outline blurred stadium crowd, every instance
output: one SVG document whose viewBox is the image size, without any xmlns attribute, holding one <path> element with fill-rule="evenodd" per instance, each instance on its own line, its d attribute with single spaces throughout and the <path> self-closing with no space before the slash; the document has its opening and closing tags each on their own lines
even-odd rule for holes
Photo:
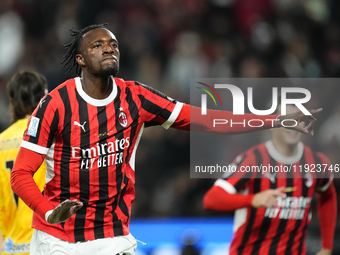
<svg viewBox="0 0 340 255">
<path fill-rule="evenodd" d="M 107 0 L 0 0 L 0 113 L 0 132 L 9 126 L 8 105 L 5 90 L 6 82 L 15 71 L 22 69 L 35 69 L 47 77 L 50 90 L 74 74 L 66 75 L 60 64 L 64 51 L 61 44 L 70 41 L 69 28 L 79 28 L 96 23 L 108 23 L 108 27 L 118 38 L 121 55 L 120 70 L 119 76 L 126 80 L 136 80 L 149 85 L 180 101 L 189 103 L 190 77 L 250 77 L 269 77 L 336 78 L 340 76 L 340 1 L 334 0 L 127 0 L 112 1 Z M 133 209 L 133 217 L 209 216 L 217 213 L 204 212 L 201 204 L 203 195 L 215 180 L 189 179 L 189 133 L 172 130 L 165 131 L 159 127 L 153 127 L 145 130 L 137 155 L 136 199 Z M 319 114 L 315 137 L 306 141 L 309 145 L 326 153 L 333 163 L 337 163 L 340 146 L 340 104 L 334 95 L 340 94 L 340 86 L 333 85 L 320 93 L 313 93 L 314 87 L 310 88 L 312 95 L 312 106 L 325 108 L 323 112 Z M 226 160 L 231 161 L 238 153 L 263 140 L 264 135 L 232 136 L 226 147 L 227 155 Z M 335 179 L 336 188 L 340 192 L 340 181 Z"/>
</svg>

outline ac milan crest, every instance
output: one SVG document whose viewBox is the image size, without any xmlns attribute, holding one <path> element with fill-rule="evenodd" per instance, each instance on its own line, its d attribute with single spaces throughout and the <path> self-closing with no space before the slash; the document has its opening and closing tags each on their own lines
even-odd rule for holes
<svg viewBox="0 0 340 255">
<path fill-rule="evenodd" d="M 119 114 L 118 120 L 121 126 L 125 128 L 128 124 L 128 120 L 126 115 L 125 113 L 121 111 Z"/>
<path fill-rule="evenodd" d="M 304 181 L 305 179 L 305 184 L 307 187 L 311 187 L 313 183 L 313 177 L 308 171 L 306 174 L 305 172 Z"/>
</svg>

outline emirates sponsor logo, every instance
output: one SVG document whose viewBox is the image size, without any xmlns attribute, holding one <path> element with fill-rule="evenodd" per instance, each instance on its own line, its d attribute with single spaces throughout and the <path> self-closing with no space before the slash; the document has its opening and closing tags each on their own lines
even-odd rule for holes
<svg viewBox="0 0 340 255">
<path fill-rule="evenodd" d="M 94 146 L 85 149 L 78 147 L 71 147 L 71 154 L 72 158 L 80 160 L 80 169 L 89 169 L 93 167 L 106 167 L 112 165 L 123 164 L 123 151 L 130 146 L 130 137 L 120 139 L 116 139 L 115 141 L 106 143 L 98 143 Z"/>
<path fill-rule="evenodd" d="M 285 193 L 284 197 L 278 197 L 277 200 L 275 207 L 271 207 L 266 209 L 265 213 L 265 217 L 271 218 L 288 219 L 295 219 L 300 220 L 304 218 L 305 214 L 311 203 L 311 199 L 312 198 L 300 196 L 302 197 L 295 197 L 287 196 Z"/>
<path fill-rule="evenodd" d="M 113 142 L 103 143 L 102 144 L 98 143 L 96 145 L 89 148 L 83 149 L 79 147 L 72 147 L 72 158 L 80 159 L 81 158 L 93 158 L 110 154 L 123 150 L 128 147 L 129 147 L 130 143 L 130 137 L 129 137 L 121 139 L 117 139 Z"/>
</svg>

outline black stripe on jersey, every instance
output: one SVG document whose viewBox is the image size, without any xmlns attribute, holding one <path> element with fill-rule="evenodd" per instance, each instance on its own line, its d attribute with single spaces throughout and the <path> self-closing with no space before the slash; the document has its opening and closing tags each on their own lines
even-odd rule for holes
<svg viewBox="0 0 340 255">
<path fill-rule="evenodd" d="M 55 114 L 50 127 L 50 131 L 48 139 L 47 148 L 50 148 L 54 139 L 55 132 L 57 131 L 59 122 L 59 111 L 58 108 L 55 112 Z"/>
<path fill-rule="evenodd" d="M 259 251 L 261 247 L 262 243 L 265 239 L 267 234 L 270 227 L 271 222 L 271 218 L 267 217 L 264 217 L 262 223 L 260 231 L 260 233 L 257 240 L 255 241 L 251 255 L 259 254 Z M 270 189 L 276 189 L 277 187 L 277 183 L 276 181 L 274 182 L 270 181 Z M 277 164 L 274 160 L 271 160 L 270 165 L 274 167 L 274 169 Z M 261 161 L 262 163 L 262 160 Z"/>
<path fill-rule="evenodd" d="M 301 226 L 302 220 L 297 219 L 295 223 L 295 227 L 294 228 L 291 232 L 287 243 L 287 247 L 285 253 L 285 255 L 288 255 L 292 253 L 292 248 L 294 243 L 294 239 L 298 231 Z M 300 180 L 302 181 L 302 197 L 307 197 L 309 188 L 305 185 L 304 180 Z M 300 163 L 303 167 L 306 163 L 305 155 L 303 153 L 302 159 L 301 157 Z M 298 242 L 300 245 L 299 249 L 300 247 L 302 250 L 303 239 L 300 239 Z M 305 208 L 305 213 L 309 213 L 306 210 Z M 308 216 L 307 215 L 306 220 L 308 220 Z M 286 186 L 289 187 L 293 187 L 291 186 Z M 292 194 L 293 193 L 289 194 L 292 195 Z"/>
<path fill-rule="evenodd" d="M 142 95 L 138 95 L 139 99 L 140 99 L 142 108 L 148 112 L 156 116 L 159 116 L 165 119 L 166 120 L 170 117 L 171 113 L 170 111 L 159 106 L 148 100 Z"/>
<path fill-rule="evenodd" d="M 322 177 L 322 173 L 323 174 L 321 170 L 321 172 L 317 172 L 315 168 L 316 176 L 316 188 L 324 186 L 328 181 L 329 179 L 326 177 L 330 177 L 329 176 L 327 173 L 328 168 L 326 171 Z M 322 171 L 323 169 L 323 167 L 322 162 L 319 156 L 313 151 L 313 155 L 315 162 L 315 166 L 322 166 Z M 324 178 L 325 176 L 326 178 Z"/>
<path fill-rule="evenodd" d="M 83 203 L 83 207 L 76 212 L 74 227 L 74 232 L 75 242 L 81 241 L 85 241 L 84 228 L 85 226 L 86 214 L 90 193 L 89 169 L 81 169 L 81 166 L 79 166 L 79 200 Z M 79 107 L 79 119 L 80 123 L 84 123 L 86 121 L 84 129 L 89 130 L 89 123 L 88 110 L 87 103 L 83 99 L 78 93 L 76 89 L 75 90 L 76 97 Z M 90 143 L 90 132 L 84 132 L 81 129 L 80 146 L 82 148 L 87 148 Z"/>
<path fill-rule="evenodd" d="M 176 103 L 176 100 L 172 99 L 171 99 L 167 96 L 161 92 L 149 86 L 136 81 L 135 80 L 135 85 L 140 86 L 141 86 L 147 89 L 154 94 L 155 94 L 163 98 L 171 101 L 175 103 Z"/>
<path fill-rule="evenodd" d="M 301 240 L 301 242 L 298 250 L 298 254 L 302 254 L 302 250 L 305 245 L 305 240 L 307 233 L 307 229 L 308 225 L 307 222 L 304 226 L 303 230 L 303 234 L 300 240 Z M 308 221 L 308 217 L 307 216 L 306 221 Z"/>
<path fill-rule="evenodd" d="M 114 234 L 115 236 L 119 236 L 123 235 L 123 228 L 121 220 L 118 217 L 115 211 L 117 207 L 118 203 L 118 199 L 120 198 L 121 186 L 123 179 L 122 169 L 122 165 L 118 164 L 117 166 L 116 164 L 116 181 L 117 193 L 112 204 L 112 212 L 111 212 L 113 220 L 113 228 Z M 116 130 L 120 130 L 122 131 L 121 132 L 117 132 L 114 138 L 120 140 L 124 138 L 124 134 L 120 124 L 118 120 L 120 111 L 119 113 L 118 109 L 120 108 L 121 102 L 120 98 L 121 90 L 119 86 L 117 86 L 117 95 L 114 101 L 114 107 L 116 110 L 115 116 L 116 120 Z"/>
<path fill-rule="evenodd" d="M 145 122 L 145 127 L 148 127 L 160 125 L 161 124 L 157 121 L 148 121 L 150 122 Z"/>
<path fill-rule="evenodd" d="M 94 226 L 94 234 L 96 239 L 105 237 L 104 230 L 104 218 L 106 206 L 106 202 L 109 198 L 108 189 L 108 168 L 106 165 L 105 167 L 101 166 L 99 169 L 99 198 L 96 204 L 96 208 Z M 107 124 L 106 105 L 101 107 L 96 107 L 98 112 L 97 114 L 99 126 L 98 134 L 107 133 Z M 106 143 L 106 138 L 102 138 L 99 142 L 99 147 L 102 142 Z M 97 160 L 101 160 L 100 158 Z"/>
<path fill-rule="evenodd" d="M 39 103 L 38 109 L 35 116 L 37 118 L 39 118 L 38 131 L 36 135 L 36 137 L 30 135 L 29 142 L 36 144 L 38 144 L 41 128 L 42 121 L 43 121 L 46 109 L 49 103 L 52 98 L 50 95 L 47 95 L 42 99 L 46 101 L 45 102 L 41 104 Z"/>
<path fill-rule="evenodd" d="M 248 241 L 251 234 L 251 230 L 253 225 L 256 218 L 256 215 L 257 209 L 252 207 L 250 211 L 250 214 L 247 226 L 244 233 L 242 241 L 239 247 L 238 248 L 238 254 L 241 255 L 243 254 L 243 250 Z M 261 173 L 257 172 L 256 177 L 254 180 L 254 184 L 253 193 L 255 194 L 261 191 Z M 258 149 L 256 149 L 255 148 L 254 153 L 256 160 L 256 165 L 258 165 L 258 166 L 262 164 L 262 158 L 260 153 Z"/>
<path fill-rule="evenodd" d="M 63 161 L 60 166 L 60 187 L 61 191 L 60 196 L 60 203 L 67 199 L 70 199 L 70 192 L 69 173 L 69 169 L 70 155 L 69 151 L 70 147 L 71 129 L 71 121 L 72 111 L 70 103 L 69 97 L 66 86 L 64 86 L 58 90 L 64 106 L 65 111 L 64 122 L 62 133 L 63 144 L 62 149 L 62 153 L 61 157 Z M 64 223 L 64 222 L 60 224 L 64 227 Z"/>
<path fill-rule="evenodd" d="M 129 213 L 128 208 L 123 198 L 125 193 L 126 193 L 126 192 L 128 185 L 129 180 L 125 174 L 124 175 L 124 182 L 125 186 L 122 191 L 120 197 L 119 203 L 119 207 L 125 216 L 129 217 L 128 218 L 128 220 L 130 216 Z"/>
<path fill-rule="evenodd" d="M 234 186 L 236 190 L 240 190 L 249 180 L 251 178 L 252 174 L 251 172 L 246 172 L 246 173 L 243 178 L 238 181 Z M 236 163 L 237 170 L 239 167 L 246 158 L 246 155 L 241 156 L 243 157 Z M 256 155 L 254 151 L 255 157 Z"/>
<path fill-rule="evenodd" d="M 138 108 L 135 102 L 132 97 L 132 94 L 130 88 L 127 87 L 125 91 L 126 95 L 126 100 L 129 104 L 129 108 L 130 115 L 133 120 L 133 126 L 131 126 L 130 137 L 130 145 L 134 139 L 136 135 L 136 131 L 138 126 L 139 114 Z M 129 160 L 130 156 L 130 150 L 131 149 L 127 150 L 127 154 L 125 158 L 125 163 L 127 164 Z"/>
<path fill-rule="evenodd" d="M 276 254 L 277 247 L 279 243 L 280 239 L 282 235 L 285 231 L 287 223 L 287 220 L 283 219 L 281 219 L 278 227 L 276 235 L 272 240 L 269 251 L 269 254 Z M 293 182 L 293 173 L 289 171 L 288 170 L 286 177 L 286 187 L 293 187 L 294 183 Z M 286 192 L 287 196 L 292 196 L 292 192 Z M 275 160 L 271 158 L 271 164 Z M 290 167 L 289 165 L 288 167 Z"/>
</svg>

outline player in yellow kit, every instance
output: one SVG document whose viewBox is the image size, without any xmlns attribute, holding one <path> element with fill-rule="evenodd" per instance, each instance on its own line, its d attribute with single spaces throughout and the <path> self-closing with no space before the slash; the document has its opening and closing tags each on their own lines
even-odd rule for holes
<svg viewBox="0 0 340 255">
<path fill-rule="evenodd" d="M 29 254 L 29 247 L 33 229 L 31 228 L 33 211 L 20 199 L 12 192 L 10 185 L 10 174 L 20 146 L 24 132 L 27 127 L 28 119 L 33 111 L 39 103 L 41 98 L 47 93 L 47 82 L 44 76 L 34 71 L 23 71 L 15 74 L 10 80 L 7 85 L 7 90 L 10 102 L 10 111 L 13 124 L 10 127 L 0 134 L 0 226 L 1 234 L 3 239 L 1 255 L 14 254 Z M 35 173 L 34 178 L 40 190 L 43 190 L 45 182 L 45 164 Z"/>
</svg>

